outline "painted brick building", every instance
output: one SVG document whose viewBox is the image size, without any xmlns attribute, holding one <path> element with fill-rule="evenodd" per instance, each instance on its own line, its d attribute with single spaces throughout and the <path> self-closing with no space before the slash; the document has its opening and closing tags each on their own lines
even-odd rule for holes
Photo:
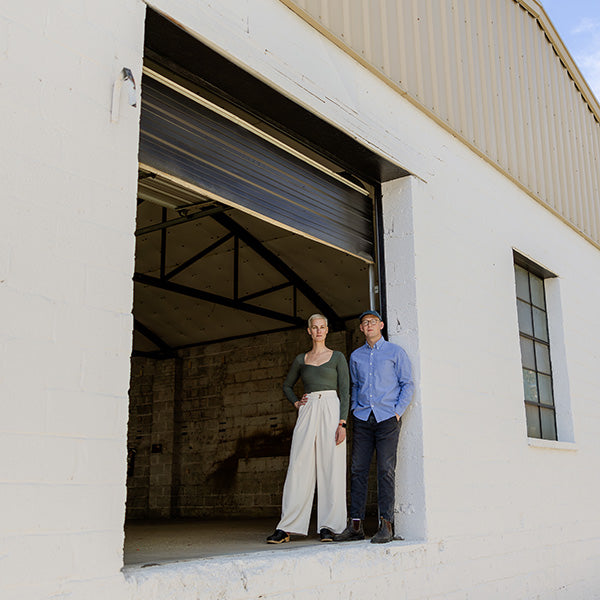
<svg viewBox="0 0 600 600">
<path fill-rule="evenodd" d="M 600 106 L 536 0 L 417 2 L 250 0 L 111 0 L 83 2 L 4 3 L 0 8 L 0 84 L 3 218 L 0 222 L 0 440 L 1 448 L 0 596 L 12 599 L 309 598 L 501 599 L 600 598 L 599 436 L 600 238 Z M 378 548 L 366 544 L 303 548 L 123 569 L 124 517 L 275 516 L 293 419 L 279 388 L 290 359 L 304 348 L 303 319 L 316 309 L 330 316 L 332 345 L 347 354 L 360 343 L 355 318 L 369 303 L 384 311 L 388 337 L 404 346 L 413 362 L 416 392 L 400 437 L 395 529 L 406 539 Z"/>
</svg>

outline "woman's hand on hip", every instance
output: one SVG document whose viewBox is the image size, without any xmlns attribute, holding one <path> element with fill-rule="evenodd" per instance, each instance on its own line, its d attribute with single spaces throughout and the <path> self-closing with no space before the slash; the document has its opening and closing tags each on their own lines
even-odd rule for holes
<svg viewBox="0 0 600 600">
<path fill-rule="evenodd" d="M 304 394 L 301 399 L 295 402 L 294 405 L 297 409 L 306 404 L 308 400 L 307 395 L 308 394 Z"/>
</svg>

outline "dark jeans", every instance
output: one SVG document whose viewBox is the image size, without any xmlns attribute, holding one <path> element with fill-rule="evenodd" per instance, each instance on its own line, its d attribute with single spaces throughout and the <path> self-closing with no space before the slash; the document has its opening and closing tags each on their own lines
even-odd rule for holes
<svg viewBox="0 0 600 600">
<path fill-rule="evenodd" d="M 366 422 L 353 417 L 353 438 L 351 476 L 351 485 L 350 518 L 359 519 L 364 519 L 367 495 L 369 470 L 373 452 L 376 451 L 377 465 L 379 517 L 393 522 L 395 493 L 395 471 L 398 441 L 401 424 L 395 416 L 378 424 L 372 412 Z"/>
</svg>

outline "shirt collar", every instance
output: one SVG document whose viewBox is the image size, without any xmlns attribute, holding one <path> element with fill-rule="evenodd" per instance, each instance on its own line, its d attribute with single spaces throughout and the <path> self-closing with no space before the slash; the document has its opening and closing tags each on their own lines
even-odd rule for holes
<svg viewBox="0 0 600 600">
<path fill-rule="evenodd" d="M 379 350 L 385 344 L 385 340 L 382 335 L 382 337 L 374 344 L 373 348 Z M 365 346 L 369 351 L 371 350 L 371 346 L 366 342 L 365 341 Z"/>
</svg>

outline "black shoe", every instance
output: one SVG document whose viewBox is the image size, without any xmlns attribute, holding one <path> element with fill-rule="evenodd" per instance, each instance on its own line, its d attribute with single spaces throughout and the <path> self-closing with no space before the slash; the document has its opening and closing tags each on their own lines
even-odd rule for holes
<svg viewBox="0 0 600 600">
<path fill-rule="evenodd" d="M 282 530 L 276 529 L 274 533 L 266 538 L 267 543 L 274 544 L 278 544 L 291 541 L 289 534 Z"/>
<path fill-rule="evenodd" d="M 339 542 L 352 541 L 363 540 L 365 537 L 362 520 L 358 519 L 349 519 L 348 525 L 342 533 L 333 535 L 333 541 Z"/>
<path fill-rule="evenodd" d="M 393 532 L 393 527 L 391 522 L 382 518 L 381 517 L 379 529 L 375 535 L 371 540 L 371 543 L 386 543 L 392 541 L 394 537 Z"/>
<path fill-rule="evenodd" d="M 334 538 L 334 534 L 333 533 L 330 529 L 326 528 L 322 528 L 320 531 L 320 541 L 323 542 L 332 542 Z"/>
</svg>

